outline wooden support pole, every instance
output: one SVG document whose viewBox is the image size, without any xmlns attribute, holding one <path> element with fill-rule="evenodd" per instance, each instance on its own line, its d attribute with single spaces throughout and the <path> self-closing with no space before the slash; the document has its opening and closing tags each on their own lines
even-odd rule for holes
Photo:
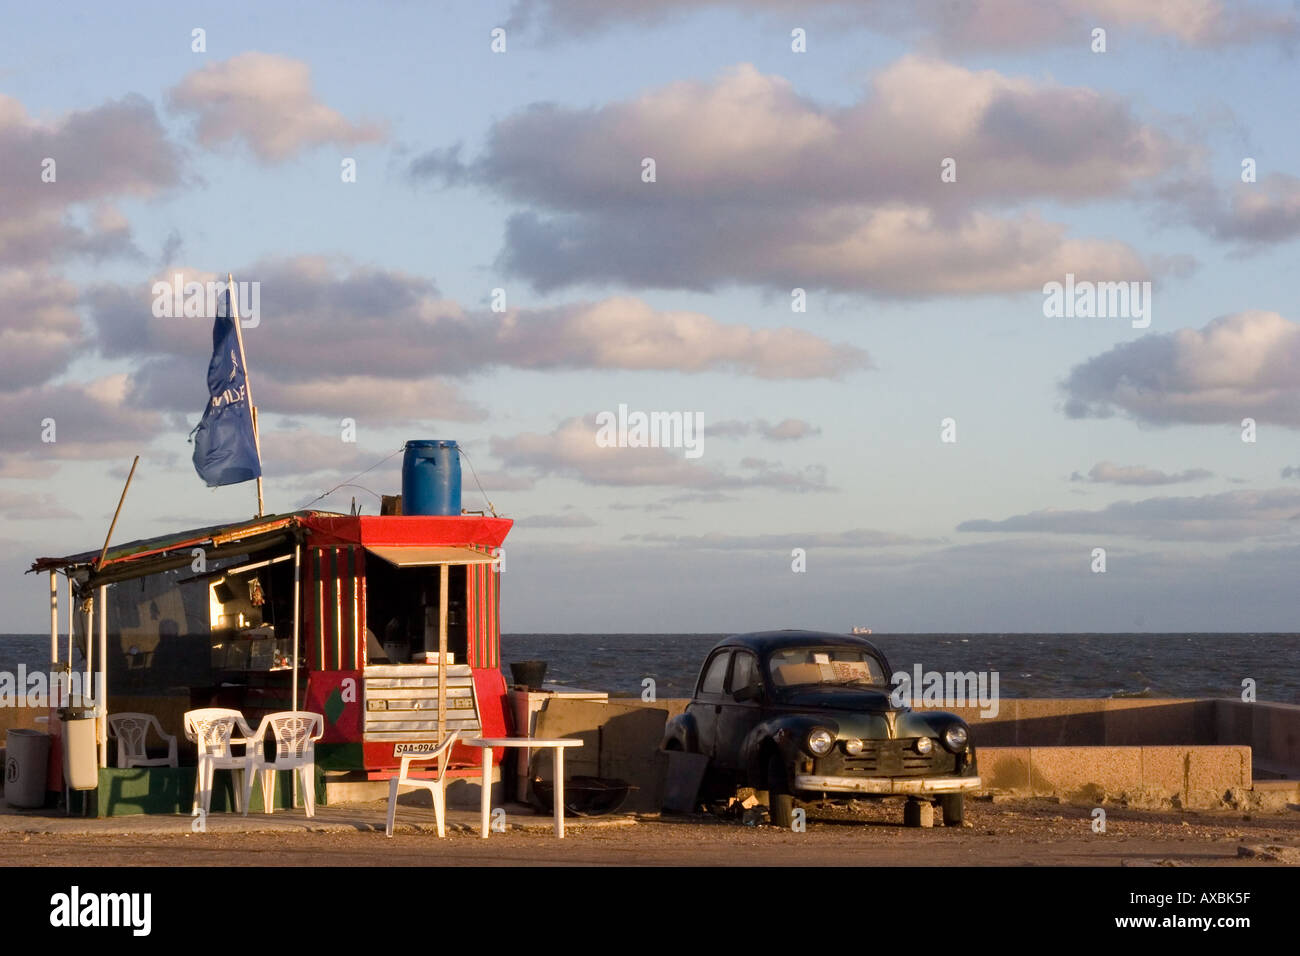
<svg viewBox="0 0 1300 956">
<path fill-rule="evenodd" d="M 111 523 L 96 567 L 102 567 L 105 560 L 107 551 L 129 487 L 139 460 L 138 454 L 134 459 Z"/>
<path fill-rule="evenodd" d="M 99 627 L 98 632 L 99 680 L 98 685 L 93 687 L 96 721 L 96 734 L 99 747 L 99 767 L 107 768 L 107 740 L 106 727 L 107 705 L 107 674 L 106 657 L 107 635 L 107 585 L 99 585 Z"/>
<path fill-rule="evenodd" d="M 59 663 L 58 636 L 58 599 L 57 576 L 55 570 L 50 570 L 49 575 L 50 597 L 50 661 L 52 669 L 58 669 L 54 666 Z"/>
<path fill-rule="evenodd" d="M 449 564 L 440 564 L 438 670 L 438 718 L 439 742 L 447 738 L 447 670 L 446 665 L 448 632 Z M 445 752 L 439 756 L 439 771 L 441 772 L 448 757 Z"/>
</svg>

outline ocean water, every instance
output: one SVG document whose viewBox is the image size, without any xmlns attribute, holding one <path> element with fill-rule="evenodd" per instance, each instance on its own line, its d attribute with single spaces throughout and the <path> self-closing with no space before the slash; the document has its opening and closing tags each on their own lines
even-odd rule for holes
<svg viewBox="0 0 1300 956">
<path fill-rule="evenodd" d="M 1240 697 L 1243 679 L 1255 680 L 1257 699 L 1300 704 L 1300 634 L 880 634 L 868 637 L 886 656 L 892 669 L 911 672 L 917 663 L 926 671 L 997 671 L 1002 697 Z M 508 672 L 508 661 L 547 660 L 546 682 L 604 690 L 620 695 L 640 695 L 644 677 L 654 678 L 658 697 L 689 697 L 707 652 L 724 634 L 507 634 L 502 637 L 502 667 Z"/>
<path fill-rule="evenodd" d="M 1300 633 L 1251 634 L 999 634 L 981 634 L 873 634 L 869 639 L 885 653 L 893 670 L 962 671 L 997 671 L 1002 697 L 1240 697 L 1244 679 L 1255 681 L 1257 699 L 1300 704 Z M 510 661 L 547 660 L 546 682 L 604 691 L 621 696 L 640 696 L 645 678 L 653 678 L 657 697 L 689 697 L 704 657 L 722 634 L 507 634 L 502 636 L 502 663 L 508 676 Z M 48 635 L 0 635 L 0 671 L 14 671 L 21 661 L 30 669 L 47 667 Z"/>
</svg>

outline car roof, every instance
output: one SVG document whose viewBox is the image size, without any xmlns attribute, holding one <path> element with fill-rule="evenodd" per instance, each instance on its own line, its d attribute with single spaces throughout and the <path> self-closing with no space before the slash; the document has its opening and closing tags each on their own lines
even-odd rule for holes
<svg viewBox="0 0 1300 956">
<path fill-rule="evenodd" d="M 743 647 L 761 654 L 782 647 L 834 645 L 860 647 L 868 649 L 883 659 L 883 655 L 875 645 L 861 637 L 847 634 L 794 629 L 733 634 L 715 645 L 715 649 L 725 647 Z"/>
</svg>

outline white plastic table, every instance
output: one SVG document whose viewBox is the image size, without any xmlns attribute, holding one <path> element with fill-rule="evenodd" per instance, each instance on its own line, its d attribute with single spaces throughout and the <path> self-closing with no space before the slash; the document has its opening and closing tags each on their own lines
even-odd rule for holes
<svg viewBox="0 0 1300 956">
<path fill-rule="evenodd" d="M 582 746 L 584 741 L 567 739 L 507 738 L 471 738 L 463 741 L 467 745 L 481 748 L 483 753 L 481 784 L 481 838 L 488 839 L 490 830 L 491 802 L 491 773 L 494 747 L 534 748 L 541 749 L 554 749 L 554 825 L 557 838 L 564 838 L 564 752 L 565 748 Z"/>
</svg>

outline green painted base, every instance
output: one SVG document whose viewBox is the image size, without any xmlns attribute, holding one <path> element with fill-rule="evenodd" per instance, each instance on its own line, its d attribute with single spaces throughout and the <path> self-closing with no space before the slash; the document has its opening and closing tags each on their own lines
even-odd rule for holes
<svg viewBox="0 0 1300 956">
<path fill-rule="evenodd" d="M 360 743 L 336 744 L 323 744 L 317 743 L 315 750 L 316 767 L 320 770 L 364 770 L 363 747 Z"/>
<path fill-rule="evenodd" d="M 90 799 L 92 815 L 103 817 L 143 814 L 192 814 L 196 767 L 162 768 L 100 768 L 98 792 L 73 792 L 71 810 L 74 815 L 83 809 L 83 800 Z M 234 812 L 234 794 L 230 771 L 219 770 L 215 773 L 210 812 Z M 291 797 L 291 772 L 279 771 L 276 777 L 274 808 L 288 810 Z M 319 763 L 315 767 L 314 785 L 317 805 L 326 805 L 323 769 Z M 264 808 L 261 786 L 254 784 L 249 812 L 261 812 Z"/>
</svg>

